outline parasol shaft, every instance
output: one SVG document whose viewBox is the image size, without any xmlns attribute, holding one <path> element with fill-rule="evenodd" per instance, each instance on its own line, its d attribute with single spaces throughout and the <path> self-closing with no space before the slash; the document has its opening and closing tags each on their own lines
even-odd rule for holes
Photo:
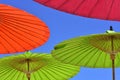
<svg viewBox="0 0 120 80">
<path fill-rule="evenodd" d="M 30 59 L 27 59 L 27 63 L 28 71 L 26 75 L 27 75 L 28 80 L 30 80 L 30 71 L 29 73 L 30 70 L 29 65 L 30 67 L 29 60 Z"/>
<path fill-rule="evenodd" d="M 112 64 L 112 76 L 113 80 L 115 80 L 115 66 L 114 62 L 115 64 L 115 60 L 114 47 L 114 38 L 115 37 L 111 36 L 111 46 L 112 54 L 109 56 L 111 56 Z M 111 32 L 113 29 L 111 25 L 110 28 Z"/>
<path fill-rule="evenodd" d="M 28 80 L 30 80 L 30 77 L 28 77 Z"/>
<path fill-rule="evenodd" d="M 112 63 L 112 72 L 113 80 L 115 80 L 115 63 L 114 65 L 115 61 L 113 58 Z"/>
</svg>

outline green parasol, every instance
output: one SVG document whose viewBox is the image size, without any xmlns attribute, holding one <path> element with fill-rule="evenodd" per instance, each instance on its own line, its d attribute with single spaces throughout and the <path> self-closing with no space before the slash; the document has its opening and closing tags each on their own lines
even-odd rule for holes
<svg viewBox="0 0 120 80">
<path fill-rule="evenodd" d="M 55 60 L 50 54 L 38 54 L 36 53 L 32 54 L 31 52 L 27 52 L 24 54 L 16 55 L 8 57 L 2 58 L 0 60 L 0 80 L 67 80 L 77 73 L 79 71 L 79 67 L 78 66 L 68 65 L 70 64 L 65 64 Z"/>
<path fill-rule="evenodd" d="M 53 57 L 54 57 L 58 60 L 62 62 L 71 64 L 76 65 L 89 67 L 94 68 L 110 68 L 112 67 L 113 76 L 113 80 L 115 80 L 115 72 L 114 67 L 120 67 L 120 53 L 119 55 L 120 49 L 120 33 L 114 32 L 112 28 L 113 27 L 110 27 L 110 31 L 109 29 L 106 33 L 100 34 L 96 34 L 85 36 L 83 36 L 67 40 L 62 42 L 55 46 L 54 50 L 52 52 Z"/>
</svg>

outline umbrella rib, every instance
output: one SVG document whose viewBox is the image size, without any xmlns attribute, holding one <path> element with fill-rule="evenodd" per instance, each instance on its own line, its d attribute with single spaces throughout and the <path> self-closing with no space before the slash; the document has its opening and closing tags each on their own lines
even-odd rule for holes
<svg viewBox="0 0 120 80">
<path fill-rule="evenodd" d="M 67 4 L 68 0 L 64 0 L 64 2 L 55 9 L 62 7 L 61 6 L 65 5 L 66 2 Z"/>
<path fill-rule="evenodd" d="M 11 20 L 12 21 L 13 20 L 15 22 L 16 21 L 16 22 L 19 21 L 19 22 L 29 23 L 29 24 L 34 24 L 35 25 L 41 26 L 45 28 L 47 28 L 47 26 L 45 24 L 43 25 L 43 23 L 41 21 L 32 20 L 32 19 L 29 20 L 29 19 L 23 19 L 23 18 L 19 18 L 19 17 L 17 18 L 17 17 L 10 17 L 8 16 L 7 18 L 4 17 L 6 20 L 10 21 Z M 35 27 L 29 26 L 36 29 Z M 35 21 L 34 23 L 32 21 Z M 11 18 L 13 18 L 11 19 Z M 18 18 L 19 18 L 19 19 Z M 42 24 L 41 23 L 42 23 Z"/>
<path fill-rule="evenodd" d="M 102 57 L 102 51 L 101 54 L 100 53 L 96 59 L 98 60 L 95 60 L 94 66 L 93 67 L 95 68 L 97 63 L 100 58 L 101 55 Z"/>
<path fill-rule="evenodd" d="M 12 33 L 6 29 L 7 31 L 17 38 L 23 41 L 29 45 L 33 47 L 35 47 L 23 39 L 17 36 L 16 36 Z M 12 30 L 14 31 L 20 35 L 22 34 L 19 33 L 15 31 L 16 30 L 10 29 L 9 27 L 5 26 L 11 30 Z M 24 36 L 24 38 L 25 38 L 32 41 L 34 40 L 29 39 L 28 38 L 23 35 L 21 36 Z M 34 42 L 37 44 L 39 43 Z M 4 27 L 4 29 L 5 29 L 5 28 Z"/>
<path fill-rule="evenodd" d="M 25 31 L 18 29 L 15 27 L 13 27 L 20 31 L 30 35 L 31 36 L 35 37 L 35 38 L 39 39 L 41 38 L 36 36 L 35 36 Z M 29 38 L 29 40 L 33 41 L 33 40 Z M 46 40 L 42 39 L 41 40 L 45 41 Z M 40 44 L 38 42 L 35 43 Z M 19 34 L 21 33 L 16 32 Z M 15 30 L 14 29 L 14 31 L 15 31 Z"/>
<path fill-rule="evenodd" d="M 120 60 L 119 54 L 120 54 L 119 52 L 118 55 L 115 57 L 118 57 L 119 62 Z"/>
<path fill-rule="evenodd" d="M 91 54 L 93 55 L 88 59 L 89 60 L 85 62 L 87 63 L 83 66 L 87 66 L 90 62 L 92 59 L 92 57 L 93 59 L 95 55 L 97 54 L 98 50 L 95 51 L 97 52 L 93 52 L 96 54 Z M 93 51 L 92 49 L 91 53 Z"/>
<path fill-rule="evenodd" d="M 34 72 L 40 69 L 41 68 L 43 68 L 39 65 L 32 71 L 30 72 Z M 33 65 L 35 65 L 34 63 Z M 32 65 L 31 64 L 31 66 L 32 66 Z"/>
<path fill-rule="evenodd" d="M 118 46 L 118 53 L 120 51 L 119 44 L 120 44 L 120 40 L 119 42 L 117 42 L 116 46 Z"/>
<path fill-rule="evenodd" d="M 34 73 L 31 73 L 31 77 L 34 77 L 34 80 L 40 79 L 37 77 L 36 76 Z"/>
<path fill-rule="evenodd" d="M 1 45 L 3 45 L 4 49 L 9 53 L 8 49 L 4 46 L 4 44 L 1 43 Z M 3 38 L 10 46 L 10 44 L 5 38 L 0 35 L 2 39 Z M 16 49 L 11 45 L 14 50 L 16 51 Z M 3 31 L 2 32 L 6 35 Z M 1 25 L 1 27 L 2 27 L 2 26 Z"/>
<path fill-rule="evenodd" d="M 20 71 L 19 74 L 16 79 L 18 79 L 20 74 L 22 73 Z M 23 75 L 22 80 L 23 80 L 23 76 L 24 77 Z"/>
<path fill-rule="evenodd" d="M 116 0 L 112 0 L 112 3 L 109 9 L 108 14 L 106 17 L 107 21 L 109 17 L 112 10 L 111 10 L 115 1 Z"/>
<path fill-rule="evenodd" d="M 6 34 L 3 32 L 4 34 L 14 41 L 25 50 L 27 50 L 20 44 L 18 44 L 20 43 L 11 38 Z M 9 30 L 8 32 L 10 33 Z M 12 35 L 14 36 L 13 33 Z M 7 31 L 7 30 L 6 29 L 6 31 Z M 15 35 L 15 37 L 16 37 L 16 36 Z M 18 39 L 19 39 L 19 38 L 18 37 Z"/>
<path fill-rule="evenodd" d="M 105 48 L 107 44 L 105 42 L 103 43 L 103 42 L 99 42 L 99 44 L 98 43 L 94 43 L 95 41 L 99 41 L 99 39 L 94 40 L 91 42 L 91 45 L 93 45 L 95 47 L 103 51 L 108 52 L 108 50 L 106 51 L 106 48 Z M 103 47 L 101 48 L 101 46 Z M 108 39 L 109 40 L 109 39 Z M 93 43 L 94 43 L 94 44 Z M 99 45 L 99 46 L 98 45 Z M 109 47 L 109 46 L 108 47 Z"/>
<path fill-rule="evenodd" d="M 70 67 L 74 65 L 68 64 L 64 64 L 64 66 L 60 66 L 63 64 L 59 65 L 56 64 L 55 68 L 60 68 L 58 70 L 62 69 L 62 70 L 66 72 L 64 69 L 66 68 L 68 70 L 69 67 L 69 70 L 74 70 L 74 69 Z M 68 67 L 68 65 L 69 65 L 69 66 Z M 66 74 L 65 73 L 65 75 L 66 75 Z"/>
<path fill-rule="evenodd" d="M 17 52 L 16 48 L 11 45 L 5 38 L 0 35 L 2 39 L 3 38 L 13 49 Z M 6 35 L 1 29 L 1 33 L 2 32 L 7 36 L 9 35 Z M 9 51 L 8 50 L 8 52 L 9 52 Z"/>
<path fill-rule="evenodd" d="M 72 67 L 71 66 L 67 66 L 68 64 L 64 64 L 64 65 L 61 64 L 61 65 L 55 64 L 51 66 L 52 68 L 49 68 L 50 71 L 52 71 L 55 74 L 62 77 L 62 79 L 66 77 L 63 76 L 61 75 L 70 76 L 70 74 L 68 75 L 68 71 L 65 70 L 69 70 L 70 71 L 70 70 L 74 70 L 74 69 L 72 69 Z M 64 71 L 64 72 L 61 72 L 61 70 Z M 66 74 L 64 72 L 67 72 Z M 59 74 L 62 74 L 62 75 Z M 55 72 L 55 71 L 57 71 Z M 56 72 L 58 72 L 56 73 Z M 70 72 L 69 72 L 70 73 Z"/>
<path fill-rule="evenodd" d="M 78 53 L 79 52 L 79 47 L 76 47 L 77 49 L 75 49 L 76 52 L 73 53 L 73 54 L 69 55 L 69 56 L 63 59 L 62 59 L 64 61 L 64 60 L 67 60 L 67 58 L 72 57 L 72 56 L 74 53 Z M 89 46 L 84 47 L 81 50 L 85 50 L 81 52 L 85 52 L 86 50 L 83 49 L 86 49 L 89 48 Z M 79 56 L 84 54 L 78 54 L 78 55 L 76 55 L 75 60 Z M 70 60 L 69 62 L 72 62 L 73 59 Z M 60 57 L 64 57 L 64 55 Z M 72 50 L 73 52 L 74 50 Z M 73 46 L 73 45 L 72 45 Z M 78 50 L 77 49 L 78 49 Z M 67 52 L 68 53 L 68 52 Z M 68 63 L 68 62 L 67 63 Z"/>
<path fill-rule="evenodd" d="M 37 71 L 38 70 L 37 75 L 39 71 L 39 69 L 36 70 L 35 69 L 32 71 L 32 68 L 31 68 L 31 77 L 33 75 L 35 79 L 35 80 L 38 80 L 38 78 L 36 76 L 33 72 Z M 31 67 L 35 68 L 33 66 L 35 66 L 35 64 L 33 64 L 33 65 L 31 64 Z M 42 80 L 42 79 L 39 79 Z M 32 54 L 31 54 L 32 55 Z M 34 57 L 35 57 L 35 56 Z M 40 78 L 41 78 L 41 77 Z"/>
<path fill-rule="evenodd" d="M 67 76 L 71 76 L 68 73 L 64 73 L 64 72 L 68 72 L 67 70 L 70 70 L 70 68 L 66 66 L 61 66 L 62 65 L 54 67 L 56 69 L 61 73 Z M 61 70 L 64 71 L 64 72 L 61 72 Z M 65 68 L 67 68 L 65 69 Z M 68 69 L 66 70 L 66 69 Z M 71 69 L 72 70 L 72 69 Z"/>
<path fill-rule="evenodd" d="M 87 55 L 88 57 L 88 54 L 85 55 L 81 58 L 77 64 L 80 62 L 82 62 L 82 60 L 84 60 Z M 91 47 L 91 50 L 90 48 L 89 53 L 96 49 L 96 48 Z M 83 52 L 83 54 L 84 54 L 84 53 Z M 96 54 L 96 53 L 95 52 L 95 54 Z M 94 54 L 93 53 L 93 55 L 94 55 Z"/>
<path fill-rule="evenodd" d="M 23 46 L 13 39 L 9 37 L 10 36 L 6 34 L 6 36 L 7 36 L 12 40 L 14 41 L 19 45 L 25 50 L 26 50 Z M 9 31 L 8 32 L 11 34 Z M 4 26 L 5 26 L 5 25 L 4 24 Z M 4 34 L 5 34 L 5 33 L 4 32 Z"/>
<path fill-rule="evenodd" d="M 52 80 L 44 73 L 44 70 L 42 68 L 41 72 L 46 76 L 48 80 Z"/>
<path fill-rule="evenodd" d="M 23 72 L 21 69 L 22 65 L 21 67 L 18 63 L 17 66 L 19 67 L 14 67 L 17 65 L 13 63 L 17 63 L 13 61 L 17 61 L 13 59 L 12 63 L 11 61 L 10 64 L 11 62 L 10 66 L 15 68 L 17 70 Z M 20 59 L 19 57 L 18 59 Z"/>
<path fill-rule="evenodd" d="M 68 51 L 67 53 L 71 51 L 71 47 L 68 47 L 64 49 L 64 52 L 65 52 Z M 59 53 L 63 52 L 61 49 L 60 51 L 59 49 Z M 71 46 L 75 46 L 77 45 L 73 45 Z M 76 48 L 78 48 L 77 46 Z M 76 49 L 75 48 L 75 50 L 76 50 Z M 56 53 L 56 55 L 57 55 L 57 54 Z M 63 54 L 63 56 L 64 56 L 64 55 Z M 62 57 L 62 56 L 61 55 L 61 57 Z"/>
<path fill-rule="evenodd" d="M 80 59 L 79 60 L 76 64 L 80 63 L 83 59 L 84 61 L 84 58 L 89 54 L 85 54 L 83 53 L 84 56 Z M 91 50 L 89 52 L 93 51 L 90 49 L 95 49 L 91 47 L 89 50 Z M 86 51 L 87 50 L 83 51 L 86 52 Z"/>
<path fill-rule="evenodd" d="M 118 41 L 117 41 L 114 47 L 115 49 L 116 47 L 117 51 L 116 53 L 118 53 L 120 51 L 119 47 L 120 48 L 119 44 L 120 44 Z"/>
<path fill-rule="evenodd" d="M 30 19 L 28 19 L 24 18 L 26 19 L 23 18 L 10 16 L 5 17 L 4 15 L 4 20 L 9 21 L 17 22 L 21 23 L 22 22 L 35 25 L 41 26 L 45 28 L 47 28 L 47 27 L 44 22 L 43 24 L 41 21 Z M 36 29 L 36 27 L 31 26 L 31 27 Z M 11 20 L 11 18 L 12 18 L 12 19 Z M 18 20 L 18 18 L 19 18 L 19 19 Z M 36 22 L 33 22 L 34 21 Z M 42 23 L 42 24 L 41 25 L 41 23 Z"/>
<path fill-rule="evenodd" d="M 12 76 L 10 73 L 10 77 L 12 77 L 8 79 L 10 80 L 14 78 L 15 75 L 16 77 L 17 71 L 13 69 L 14 75 L 12 72 Z M 8 78 L 7 76 L 5 80 Z"/>
<path fill-rule="evenodd" d="M 71 47 L 67 47 L 65 50 L 64 48 L 64 52 L 68 51 L 72 50 Z M 80 48 L 75 45 L 79 45 L 77 44 L 71 46 L 75 46 L 74 48 L 77 48 L 73 50 L 79 49 Z M 62 53 L 63 51 L 60 50 L 59 53 Z M 58 54 L 53 54 L 56 56 Z M 61 55 L 62 58 L 64 55 Z M 70 45 L 71 45 L 71 44 L 70 43 Z M 82 47 L 82 46 L 81 45 L 81 47 Z M 89 48 L 89 47 L 88 46 L 88 48 Z M 84 51 L 84 48 L 83 49 Z M 67 53 L 68 53 L 69 52 L 67 52 Z M 59 54 L 59 55 L 60 55 L 61 54 Z"/>
<path fill-rule="evenodd" d="M 90 46 L 83 47 L 85 46 L 82 47 L 81 45 L 81 51 L 83 52 L 87 51 L 83 49 L 88 49 L 89 47 Z M 76 47 L 75 51 L 76 49 L 76 52 L 75 53 L 79 52 L 80 47 Z M 77 49 L 79 50 L 77 52 L 76 48 Z M 82 55 L 83 54 L 78 54 L 78 55 Z M 71 54 L 69 57 L 72 56 Z M 79 57 L 77 55 L 75 56 Z M 72 46 L 74 46 L 73 44 Z M 82 51 L 83 50 L 85 51 Z M 63 56 L 62 55 L 62 57 L 63 57 Z"/>
<path fill-rule="evenodd" d="M 55 74 L 55 75 L 59 75 L 55 72 L 56 71 L 51 68 L 47 69 L 49 70 Z M 54 75 L 53 77 L 55 78 Z M 53 67 L 54 67 L 54 66 L 53 65 Z"/>
<path fill-rule="evenodd" d="M 54 66 L 54 69 L 55 71 L 63 74 L 68 76 L 70 75 L 63 73 L 66 72 L 64 69 L 61 69 L 65 67 L 63 67 L 59 66 L 61 67 L 57 66 Z M 61 70 L 63 71 L 65 72 L 61 72 Z M 67 69 L 68 69 L 68 68 L 67 67 Z"/>
<path fill-rule="evenodd" d="M 17 74 L 20 74 L 21 72 L 18 73 L 18 71 L 15 70 L 14 72 L 16 71 L 16 74 L 15 72 L 13 76 L 13 78 L 12 76 L 10 80 L 13 79 L 14 76 L 18 75 L 16 78 L 17 79 L 19 79 L 19 75 Z"/>
<path fill-rule="evenodd" d="M 14 11 L 13 10 L 9 10 L 9 11 L 13 11 L 12 13 L 11 12 L 9 13 L 9 12 L 6 12 L 4 11 L 2 12 L 2 11 L 0 11 L 0 13 L 3 13 L 1 15 L 6 17 L 7 16 L 7 17 L 12 17 L 15 18 L 16 17 L 16 18 L 22 19 L 21 17 L 23 16 L 26 16 L 26 17 L 24 17 L 23 19 L 26 19 L 26 20 L 32 20 L 32 19 L 28 19 L 28 18 L 35 18 L 35 19 L 38 19 L 37 21 L 39 22 L 40 21 L 39 18 L 36 17 L 37 17 L 31 14 L 28 15 L 28 14 L 26 14 L 27 12 L 23 12 L 21 13 L 20 11 L 16 11 L 15 9 Z M 17 14 L 17 13 L 19 13 Z M 24 13 L 26 13 L 24 14 Z M 20 17 L 20 16 L 22 16 Z M 1 9 L 0 9 L 1 10 Z M 5 10 L 5 9 L 4 10 Z M 27 17 L 27 18 L 26 18 Z"/>
<path fill-rule="evenodd" d="M 119 43 L 120 45 L 120 40 L 118 43 L 117 45 L 116 43 L 116 45 L 120 46 L 118 45 Z M 120 51 L 120 48 L 117 50 Z"/>
<path fill-rule="evenodd" d="M 22 21 L 17 19 L 12 18 L 12 19 L 7 19 L 6 17 L 5 21 L 9 22 L 10 23 L 10 20 L 11 22 L 18 23 L 18 24 L 25 25 L 25 26 L 28 26 L 28 25 L 22 24 L 20 22 L 29 23 L 30 24 L 41 26 L 48 29 L 47 26 L 43 25 L 40 24 L 40 21 L 39 24 L 33 23 L 30 22 L 30 20 L 29 21 L 23 21 L 23 18 Z M 37 30 L 43 30 L 39 28 L 37 28 L 32 26 L 29 26 L 30 27 L 34 29 L 37 29 Z M 48 32 L 48 31 L 44 30 L 43 31 Z M 14 19 L 14 20 L 13 19 Z"/>
<path fill-rule="evenodd" d="M 4 49 L 9 53 L 8 49 L 5 47 L 4 43 L 1 42 L 1 45 L 3 45 Z M 6 38 L 5 40 L 0 34 L 0 37 L 4 39 L 6 42 Z"/>
<path fill-rule="evenodd" d="M 80 49 L 78 48 L 73 49 L 69 48 L 71 49 L 67 49 L 61 52 L 58 53 L 60 53 L 65 52 L 66 53 L 70 53 L 75 50 Z M 59 55 L 59 57 L 63 57 L 62 58 L 66 56 L 64 54 L 62 55 L 63 54 Z M 67 54 L 69 56 L 64 59 L 65 60 L 67 58 L 71 57 L 72 54 L 69 55 Z M 67 51 L 68 52 L 66 52 L 66 51 Z M 57 55 L 57 54 L 56 53 L 56 55 Z"/>
<path fill-rule="evenodd" d="M 34 37 L 39 39 L 39 37 L 35 36 L 25 31 L 19 29 L 19 31 L 22 31 L 22 32 L 29 34 L 31 36 L 35 37 Z M 29 31 L 39 35 L 41 35 L 41 34 L 38 34 L 39 33 L 34 32 L 23 27 L 26 30 L 30 31 Z M 16 25 L 17 27 L 14 26 L 11 26 L 15 28 L 18 30 L 18 27 L 22 29 L 22 27 Z M 46 35 L 42 35 L 42 37 L 44 37 L 47 38 Z M 41 40 L 46 41 L 44 39 Z M 15 25 L 15 24 L 14 24 Z"/>
<path fill-rule="evenodd" d="M 105 65 L 106 61 L 107 55 L 105 55 L 103 66 L 104 64 L 104 68 L 106 64 Z"/>
<path fill-rule="evenodd" d="M 10 69 L 9 76 L 8 74 L 4 79 L 5 80 L 9 77 L 10 74 L 11 76 L 11 72 L 12 74 L 14 72 L 13 68 L 11 71 Z"/>
<path fill-rule="evenodd" d="M 58 62 L 60 61 L 56 61 L 56 63 L 50 63 L 52 64 L 50 69 L 54 70 L 51 68 L 55 68 L 54 69 L 59 67 L 62 68 L 64 67 L 67 68 L 66 66 L 61 66 L 63 65 L 63 63 L 59 63 L 62 65 L 58 65 Z M 64 64 L 65 65 L 66 65 L 68 64 Z M 69 65 L 70 65 L 70 64 L 69 63 Z"/>
<path fill-rule="evenodd" d="M 4 20 L 15 22 L 17 23 L 18 21 L 19 23 L 22 22 L 27 23 L 35 25 L 45 27 L 43 28 L 47 28 L 48 27 L 44 24 L 44 25 L 39 24 L 41 23 L 39 20 L 37 23 L 33 23 L 31 20 L 23 19 L 24 18 L 19 19 L 21 18 L 17 19 L 19 18 L 9 17 L 10 18 L 6 17 L 8 18 L 4 17 Z M 39 29 L 38 28 L 31 26 L 29 26 L 35 29 Z M 12 19 L 11 20 L 11 18 L 12 18 Z M 36 20 L 35 19 L 35 21 L 36 21 Z M 42 23 L 42 24 L 43 24 L 43 23 Z"/>
<path fill-rule="evenodd" d="M 88 15 L 89 16 L 91 16 L 92 12 L 93 14 L 94 9 L 98 4 L 100 0 L 97 0 L 93 7 L 90 11 Z"/>
<path fill-rule="evenodd" d="M 68 59 L 66 58 L 68 58 L 74 54 L 77 53 L 81 52 L 79 51 L 79 47 L 78 50 L 75 50 L 77 51 L 67 57 L 63 59 L 66 60 Z M 77 58 L 79 56 L 84 54 L 79 54 L 77 55 L 67 63 L 72 62 L 72 60 Z M 85 51 L 83 51 L 80 53 L 87 51 L 83 49 L 87 49 L 85 48 L 81 49 Z M 89 47 L 88 46 L 88 48 L 89 48 Z"/>
<path fill-rule="evenodd" d="M 19 11 L 16 11 L 15 12 L 13 11 L 13 13 L 4 12 L 4 11 L 2 12 L 2 11 L 0 11 L 0 13 L 2 13 L 1 15 L 6 17 L 7 16 L 7 17 L 12 17 L 15 18 L 15 17 L 20 19 L 32 20 L 32 19 L 28 19 L 24 17 L 24 18 L 22 18 L 17 16 L 25 16 L 30 18 L 35 18 L 36 17 L 36 19 L 38 19 L 37 21 L 40 22 L 38 21 L 39 19 L 37 17 L 30 14 L 30 15 L 28 15 L 27 14 L 25 15 L 25 14 L 21 14 L 21 11 L 20 14 L 15 14 L 18 13 Z M 11 9 L 10 11 L 12 11 Z M 1 10 L 1 9 L 0 9 Z"/>
<path fill-rule="evenodd" d="M 41 2 L 45 4 L 48 3 L 49 1 L 49 0 L 48 0 L 44 2 L 45 1 Z"/>
<path fill-rule="evenodd" d="M 58 57 L 55 58 L 59 58 L 59 57 L 62 57 L 63 58 L 62 61 L 66 60 L 67 58 L 71 57 L 73 54 L 70 54 L 66 56 L 63 53 L 62 55 L 58 55 Z M 77 50 L 77 49 L 72 49 L 70 48 L 70 50 L 68 50 L 69 52 L 67 52 L 68 53 L 71 52 L 71 49 L 72 51 Z M 64 53 L 65 51 L 63 51 Z M 55 56 L 54 54 L 53 56 Z M 78 49 L 80 49 L 78 48 Z M 57 54 L 56 55 L 57 55 Z M 65 57 L 65 58 L 64 58 Z"/>
<path fill-rule="evenodd" d="M 54 68 L 55 70 L 52 69 L 52 68 L 49 68 L 50 71 L 52 71 L 56 75 L 60 76 L 59 74 L 56 73 L 56 72 L 61 73 L 61 72 L 59 72 L 58 70 L 55 69 L 55 67 Z M 62 74 L 67 75 L 63 73 Z M 57 67 L 57 68 L 59 68 Z M 55 71 L 57 71 L 55 72 Z M 62 76 L 61 76 L 62 77 Z"/>
<path fill-rule="evenodd" d="M 21 80 L 24 80 L 24 77 L 26 77 L 26 75 L 21 73 L 22 75 L 22 76 Z"/>
<path fill-rule="evenodd" d="M 14 67 L 17 65 L 11 64 L 11 66 L 15 68 L 15 69 L 19 71 L 24 72 L 24 70 L 21 70 L 25 67 L 20 65 L 21 64 L 17 64 L 18 67 Z M 10 63 L 16 63 L 14 61 Z M 23 68 L 22 69 L 22 67 L 23 67 Z"/>
<path fill-rule="evenodd" d="M 38 70 L 39 79 L 40 77 L 41 79 L 42 80 L 44 79 L 41 77 L 40 71 L 42 74 L 41 70 Z M 34 73 L 33 72 L 33 74 L 34 74 Z"/>
<path fill-rule="evenodd" d="M 76 12 L 82 5 L 86 0 L 82 0 L 80 4 L 79 2 L 79 4 L 73 12 L 74 15 Z"/>
<path fill-rule="evenodd" d="M 116 53 L 115 60 L 113 61 L 115 61 L 114 65 L 116 68 L 119 67 L 120 67 L 119 64 L 119 57 Z M 118 65 L 119 66 L 117 66 L 117 65 Z"/>
<path fill-rule="evenodd" d="M 42 34 L 37 33 L 24 27 L 22 27 L 20 25 L 19 28 L 23 29 L 24 28 L 24 29 L 32 32 L 42 36 L 43 37 L 47 38 L 47 36 Z M 8 22 L 10 21 L 5 21 L 9 23 L 17 26 L 18 27 L 18 25 L 15 24 L 15 23 L 19 24 L 30 27 L 30 26 L 19 23 L 16 22 L 13 24 L 14 23 L 10 23 L 15 21 Z M 45 33 L 49 34 L 49 32 L 44 30 L 42 30 L 40 31 L 47 32 Z M 35 28 L 36 30 L 40 30 L 40 29 Z M 32 27 L 31 26 L 31 28 L 32 28 Z M 33 29 L 34 29 L 34 28 L 33 27 Z"/>
<path fill-rule="evenodd" d="M 1 78 L 3 74 L 4 75 L 12 70 L 8 67 L 4 67 L 5 69 L 5 71 L 3 71 L 1 76 L 0 76 Z M 2 71 L 1 69 L 0 71 Z M 3 68 L 3 70 L 4 70 L 4 69 Z M 0 72 L 0 74 L 1 74 L 1 73 Z"/>
<path fill-rule="evenodd" d="M 8 50 L 2 42 L 0 42 L 4 49 L 9 53 L 9 51 Z M 0 36 L 0 37 L 4 39 L 6 41 L 1 35 Z"/>
<path fill-rule="evenodd" d="M 47 74 L 48 74 L 54 78 L 55 80 L 56 78 L 54 76 L 49 73 L 49 71 L 46 71 L 51 69 L 45 69 L 43 70 L 47 72 Z"/>
<path fill-rule="evenodd" d="M 31 18 L 39 19 L 37 17 L 31 14 L 29 14 L 25 11 L 22 11 L 10 9 L 1 8 L 3 9 L 0 9 L 1 10 L 0 13 L 3 13 L 0 15 L 5 16 L 3 15 L 7 16 L 13 16 L 13 18 L 15 14 L 15 17 L 22 16 L 27 16 L 27 19 L 28 17 Z M 10 12 L 11 11 L 13 12 Z M 11 15 L 9 15 L 9 14 L 10 14 Z M 26 18 L 25 17 L 25 19 L 26 19 Z M 28 19 L 28 20 L 29 20 L 30 19 Z"/>
</svg>

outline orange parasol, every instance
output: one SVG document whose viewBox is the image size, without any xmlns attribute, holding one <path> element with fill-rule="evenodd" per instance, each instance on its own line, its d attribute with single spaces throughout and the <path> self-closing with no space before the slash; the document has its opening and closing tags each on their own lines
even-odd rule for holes
<svg viewBox="0 0 120 80">
<path fill-rule="evenodd" d="M 42 45 L 48 40 L 50 33 L 48 28 L 45 23 L 40 20 L 36 17 L 22 10 L 20 10 L 16 8 L 3 4 L 0 4 L 0 54 L 12 53 L 17 52 L 22 52 L 28 50 L 30 50 L 37 47 Z"/>
</svg>

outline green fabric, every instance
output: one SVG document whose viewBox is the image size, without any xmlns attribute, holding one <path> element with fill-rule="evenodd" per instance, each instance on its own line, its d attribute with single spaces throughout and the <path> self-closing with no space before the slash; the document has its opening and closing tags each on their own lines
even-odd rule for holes
<svg viewBox="0 0 120 80">
<path fill-rule="evenodd" d="M 115 65 L 116 67 L 120 67 L 120 52 L 119 54 L 120 50 L 120 33 L 107 33 L 103 34 L 97 34 L 85 36 L 78 37 L 67 40 L 64 41 L 55 46 L 51 53 L 52 53 L 52 56 L 58 60 L 65 63 L 81 66 L 84 66 L 93 68 L 97 67 L 95 68 L 108 68 L 112 67 L 112 63 L 110 58 L 110 54 L 114 53 L 115 55 L 116 53 Z M 112 45 L 111 40 L 113 40 L 114 51 L 111 49 Z"/>
<path fill-rule="evenodd" d="M 70 64 L 65 64 L 55 60 L 50 54 L 46 54 L 36 53 L 32 54 L 31 52 L 26 52 L 25 54 L 21 54 L 12 56 L 10 56 L 3 58 L 0 59 L 0 80 L 27 80 L 26 74 L 28 70 L 28 66 L 26 60 L 27 59 L 29 59 L 30 66 L 31 80 L 67 80 L 77 74 L 78 71 L 79 73 L 79 68 L 78 66 L 68 65 Z"/>
</svg>

